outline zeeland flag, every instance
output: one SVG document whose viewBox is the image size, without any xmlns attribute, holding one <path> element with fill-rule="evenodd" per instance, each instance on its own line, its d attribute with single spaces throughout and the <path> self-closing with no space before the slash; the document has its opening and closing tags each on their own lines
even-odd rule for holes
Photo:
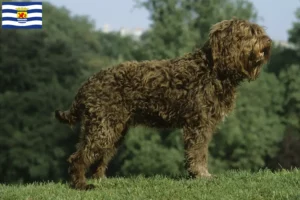
<svg viewBox="0 0 300 200">
<path fill-rule="evenodd" d="M 2 29 L 41 29 L 42 27 L 42 2 L 2 2 Z"/>
</svg>

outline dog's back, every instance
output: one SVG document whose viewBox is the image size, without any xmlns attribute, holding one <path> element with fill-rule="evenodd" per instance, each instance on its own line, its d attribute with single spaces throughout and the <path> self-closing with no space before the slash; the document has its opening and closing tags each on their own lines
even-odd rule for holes
<svg viewBox="0 0 300 200">
<path fill-rule="evenodd" d="M 197 65 L 194 59 L 188 59 L 178 60 L 164 60 L 137 62 L 125 62 L 114 67 L 99 72 L 88 79 L 80 88 L 70 109 L 66 111 L 56 111 L 55 116 L 61 122 L 70 124 L 74 124 L 80 120 L 82 112 L 92 109 L 101 109 L 105 110 L 115 106 L 125 108 L 123 109 L 132 114 L 132 123 L 144 124 L 148 121 L 147 125 L 156 126 L 164 126 L 179 125 L 181 120 L 182 113 L 187 112 L 188 108 L 189 99 L 193 98 L 194 92 L 199 84 L 199 71 L 204 72 Z"/>
</svg>

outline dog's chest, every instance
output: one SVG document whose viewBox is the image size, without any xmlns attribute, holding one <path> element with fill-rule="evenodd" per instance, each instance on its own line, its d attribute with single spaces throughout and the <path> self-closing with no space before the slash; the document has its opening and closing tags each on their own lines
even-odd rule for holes
<svg viewBox="0 0 300 200">
<path fill-rule="evenodd" d="M 211 118 L 217 121 L 224 121 L 225 119 L 233 109 L 234 107 L 236 95 L 234 90 L 226 91 L 223 90 L 219 91 L 215 88 L 208 90 L 214 92 L 207 92 L 204 88 L 204 91 L 200 91 L 196 96 L 196 101 L 199 103 L 196 103 L 200 106 L 198 107 L 199 113 L 201 113 L 209 118 Z"/>
</svg>

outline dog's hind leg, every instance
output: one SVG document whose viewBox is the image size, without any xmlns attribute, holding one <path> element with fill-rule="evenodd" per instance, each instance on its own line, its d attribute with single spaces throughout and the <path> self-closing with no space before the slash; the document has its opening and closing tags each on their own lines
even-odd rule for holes
<svg viewBox="0 0 300 200">
<path fill-rule="evenodd" d="M 98 121 L 98 119 L 90 118 L 87 120 L 83 120 L 82 129 L 82 137 L 77 147 L 77 150 L 68 160 L 70 164 L 69 173 L 71 177 L 71 186 L 76 189 L 90 189 L 94 187 L 93 185 L 87 185 L 85 173 L 89 169 L 91 165 L 98 161 L 102 161 L 98 167 L 99 169 L 99 173 L 105 169 L 109 161 L 114 154 L 116 150 L 116 145 L 121 137 L 123 132 L 126 127 L 126 120 L 128 117 L 124 118 L 124 113 L 120 114 L 119 115 L 115 113 L 111 114 L 106 112 L 106 116 Z"/>
<path fill-rule="evenodd" d="M 104 178 L 106 177 L 105 173 L 108 165 L 111 160 L 116 153 L 118 149 L 118 147 L 122 144 L 124 137 L 126 134 L 128 130 L 127 126 L 122 132 L 121 137 L 121 138 L 116 141 L 115 140 L 114 147 L 105 149 L 101 149 L 101 153 L 102 155 L 101 159 L 98 160 L 91 170 L 93 174 L 93 178 L 97 179 Z"/>
<path fill-rule="evenodd" d="M 89 131 L 96 128 L 97 127 L 91 126 L 86 130 L 87 127 L 84 125 L 82 125 L 81 130 L 82 137 L 77 145 L 77 151 L 71 155 L 68 159 L 69 164 L 70 162 L 69 170 L 68 170 L 71 180 L 71 187 L 75 189 L 86 190 L 94 188 L 94 186 L 92 185 L 88 185 L 86 182 L 86 175 L 85 175 L 87 170 L 90 166 L 96 159 L 98 155 L 96 154 L 97 150 L 90 141 L 93 141 L 93 135 L 88 133 L 90 132 Z"/>
</svg>

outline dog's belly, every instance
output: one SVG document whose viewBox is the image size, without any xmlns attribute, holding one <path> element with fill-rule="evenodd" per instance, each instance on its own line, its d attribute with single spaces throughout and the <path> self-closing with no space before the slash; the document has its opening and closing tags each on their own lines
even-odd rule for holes
<svg viewBox="0 0 300 200">
<path fill-rule="evenodd" d="M 163 112 L 149 112 L 138 110 L 140 111 L 136 111 L 132 117 L 131 124 L 134 125 L 143 125 L 155 128 L 167 129 L 170 128 L 181 128 L 182 125 L 178 116 L 175 115 L 171 117 L 170 115 L 166 116 L 162 115 Z"/>
</svg>

